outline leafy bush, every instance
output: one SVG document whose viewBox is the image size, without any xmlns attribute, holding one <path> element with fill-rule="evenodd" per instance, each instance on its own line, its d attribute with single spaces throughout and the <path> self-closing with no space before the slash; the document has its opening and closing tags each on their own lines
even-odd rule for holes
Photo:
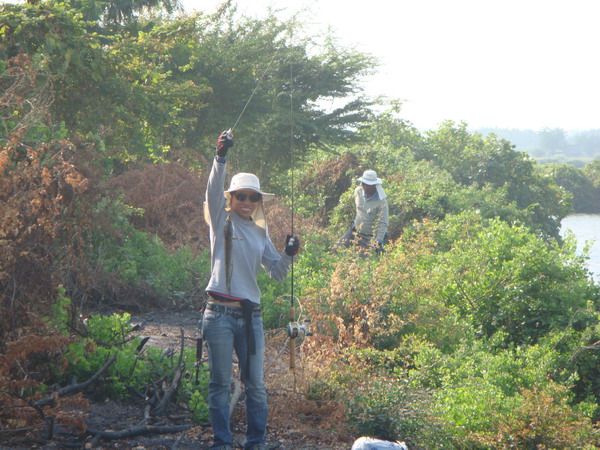
<svg viewBox="0 0 600 450">
<path fill-rule="evenodd" d="M 452 438 L 444 432 L 436 418 L 428 414 L 429 406 L 429 396 L 423 391 L 410 386 L 404 375 L 387 376 L 363 368 L 347 367 L 331 373 L 325 386 L 319 386 L 317 391 L 313 390 L 311 395 L 328 398 L 334 397 L 343 404 L 349 427 L 357 435 L 364 435 L 386 440 L 400 440 L 415 445 L 419 448 L 428 448 L 450 446 Z"/>
<path fill-rule="evenodd" d="M 305 302 L 305 297 L 315 294 L 330 278 L 335 258 L 334 254 L 328 251 L 331 245 L 330 237 L 320 234 L 309 234 L 302 237 L 302 249 L 294 263 L 294 304 L 297 314 L 305 317 L 310 316 L 309 302 Z M 265 328 L 270 329 L 285 327 L 289 321 L 289 317 L 292 276 L 291 272 L 285 280 L 281 282 L 269 278 L 265 272 L 261 271 L 257 279 L 258 284 L 261 291 L 261 303 L 263 311 L 263 319 Z"/>
<path fill-rule="evenodd" d="M 123 283 L 152 292 L 160 297 L 188 303 L 202 295 L 210 269 L 210 260 L 207 249 L 196 258 L 186 246 L 170 253 L 156 235 L 137 230 L 126 219 L 133 211 L 118 201 L 104 200 L 97 205 L 98 212 L 103 212 L 110 228 L 105 227 L 97 228 L 92 238 L 92 247 L 89 252 L 90 258 L 106 272 L 111 274 Z"/>
<path fill-rule="evenodd" d="M 263 321 L 265 329 L 275 329 L 287 326 L 289 315 L 291 287 L 289 277 L 282 282 L 271 279 L 265 271 L 261 270 L 257 278 L 258 285 L 261 292 L 261 304 Z"/>
<path fill-rule="evenodd" d="M 505 337 L 496 335 L 489 343 L 477 342 L 467 345 L 450 355 L 444 355 L 435 351 L 421 352 L 415 359 L 415 368 L 410 375 L 411 382 L 417 387 L 432 389 L 434 401 L 431 410 L 445 426 L 448 433 L 462 441 L 462 446 L 492 445 L 494 439 L 505 445 L 512 444 L 521 449 L 537 439 L 541 443 L 566 441 L 592 444 L 596 439 L 593 434 L 591 417 L 594 405 L 584 402 L 573 408 L 568 390 L 573 384 L 573 376 L 562 372 L 566 357 L 557 352 L 556 345 L 560 335 L 556 333 L 557 339 L 551 339 L 543 344 L 511 350 L 497 350 L 497 343 L 504 341 Z M 533 392 L 541 402 L 536 406 L 532 399 Z M 545 418 L 537 423 L 531 419 L 532 415 Z M 563 377 L 565 385 L 552 381 Z M 561 436 L 569 430 L 570 436 Z"/>
<path fill-rule="evenodd" d="M 420 334 L 446 348 L 450 348 L 469 335 L 468 324 L 459 322 L 457 314 L 434 296 L 436 286 L 433 281 L 435 243 L 429 231 L 406 233 L 402 238 L 388 245 L 386 253 L 378 258 L 361 258 L 353 248 L 339 251 L 331 263 L 332 270 L 324 270 L 319 279 L 324 287 L 309 296 L 309 308 L 318 314 L 319 322 L 331 323 L 334 335 L 340 344 L 365 348 L 371 346 L 379 350 L 391 350 L 397 347 L 407 335 Z"/>
<path fill-rule="evenodd" d="M 585 257 L 577 256 L 573 241 L 568 237 L 564 243 L 540 238 L 524 226 L 512 225 L 498 219 L 486 219 L 476 212 L 469 211 L 437 222 L 428 221 L 406 228 L 402 236 L 388 245 L 386 254 L 377 258 L 361 258 L 351 249 L 329 254 L 326 245 L 311 249 L 306 267 L 307 277 L 315 282 L 307 300 L 318 321 L 316 327 L 331 340 L 321 338 L 311 349 L 320 359 L 331 358 L 331 369 L 340 375 L 340 360 L 349 366 L 349 373 L 359 373 L 366 364 L 374 373 L 367 375 L 372 390 L 359 384 L 355 387 L 343 376 L 331 376 L 328 388 L 318 390 L 323 395 L 355 399 L 347 403 L 349 420 L 358 431 L 393 438 L 406 418 L 388 394 L 404 397 L 391 380 L 405 380 L 408 370 L 411 389 L 402 392 L 430 391 L 432 402 L 419 403 L 420 412 L 429 411 L 437 430 L 430 436 L 421 428 L 417 434 L 428 442 L 449 442 L 447 436 L 452 436 L 461 447 L 488 446 L 490 436 L 503 427 L 522 425 L 515 412 L 528 410 L 528 392 L 540 392 L 542 396 L 553 397 L 557 420 L 541 428 L 539 442 L 553 442 L 561 428 L 572 431 L 580 441 L 592 446 L 591 419 L 598 404 L 592 389 L 597 374 L 593 352 L 598 321 L 598 292 L 585 267 Z M 412 432 L 403 428 L 404 437 Z"/>
<path fill-rule="evenodd" d="M 598 191 L 595 187 L 592 179 L 587 176 L 584 170 L 578 168 L 568 164 L 544 164 L 539 169 L 541 173 L 550 178 L 559 186 L 563 188 L 573 196 L 572 204 L 574 213 L 600 213 L 600 199 L 598 196 Z M 591 166 L 591 162 L 588 166 Z"/>
<path fill-rule="evenodd" d="M 542 388 L 523 389 L 521 393 L 521 403 L 509 414 L 503 415 L 497 410 L 491 412 L 494 418 L 494 425 L 492 433 L 472 434 L 471 439 L 481 445 L 497 446 L 519 448 L 597 448 L 600 443 L 598 433 L 585 413 L 572 408 L 568 405 L 569 395 L 566 387 L 555 384 L 549 384 Z"/>
<path fill-rule="evenodd" d="M 568 238 L 562 245 L 555 241 L 546 242 L 520 226 L 511 226 L 498 220 L 475 221 L 472 215 L 466 214 L 449 220 L 441 224 L 439 233 L 442 241 L 453 241 L 451 249 L 436 256 L 436 297 L 455 310 L 483 335 L 490 336 L 498 331 L 506 331 L 507 342 L 518 345 L 535 343 L 541 336 L 556 328 L 565 329 L 570 322 L 577 329 L 582 329 L 597 321 L 589 307 L 597 310 L 600 304 L 600 293 L 589 277 L 584 264 L 584 257 L 577 256 L 574 240 Z"/>
</svg>

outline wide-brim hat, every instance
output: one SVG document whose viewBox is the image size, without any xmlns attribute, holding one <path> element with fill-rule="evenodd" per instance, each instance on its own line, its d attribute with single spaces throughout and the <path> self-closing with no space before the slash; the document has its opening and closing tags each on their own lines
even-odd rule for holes
<svg viewBox="0 0 600 450">
<path fill-rule="evenodd" d="M 377 177 L 377 173 L 373 170 L 367 170 L 363 173 L 362 177 L 358 178 L 358 181 L 368 185 L 379 185 L 384 181 Z"/>
<path fill-rule="evenodd" d="M 232 192 L 243 190 L 251 190 L 261 194 L 263 197 L 263 201 L 268 201 L 274 199 L 274 194 L 270 193 L 263 192 L 260 187 L 260 182 L 257 176 L 253 174 L 249 173 L 238 173 L 232 177 L 229 188 L 224 193 L 229 194 Z"/>
</svg>

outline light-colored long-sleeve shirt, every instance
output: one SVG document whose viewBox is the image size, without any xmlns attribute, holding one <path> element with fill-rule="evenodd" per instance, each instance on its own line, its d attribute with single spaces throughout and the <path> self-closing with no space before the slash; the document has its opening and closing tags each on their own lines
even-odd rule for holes
<svg viewBox="0 0 600 450">
<path fill-rule="evenodd" d="M 206 195 L 206 202 L 208 215 L 206 218 L 210 228 L 211 258 L 211 277 L 205 291 L 249 300 L 255 303 L 260 303 L 261 294 L 256 279 L 262 265 L 272 279 L 283 280 L 287 275 L 293 258 L 284 252 L 277 252 L 266 230 L 260 227 L 250 219 L 244 219 L 233 211 L 226 211 L 226 199 L 224 195 L 224 184 L 226 172 L 226 165 L 215 158 L 208 181 Z M 233 228 L 232 253 L 231 262 L 233 266 L 229 293 L 226 284 L 225 237 L 224 229 L 227 216 L 231 217 Z"/>
<path fill-rule="evenodd" d="M 358 232 L 368 236 L 372 236 L 374 240 L 382 242 L 387 231 L 389 219 L 389 208 L 386 198 L 382 199 L 377 195 L 369 199 L 366 198 L 362 187 L 358 186 L 355 190 L 354 194 L 356 207 L 356 215 L 354 221 L 354 226 Z"/>
</svg>

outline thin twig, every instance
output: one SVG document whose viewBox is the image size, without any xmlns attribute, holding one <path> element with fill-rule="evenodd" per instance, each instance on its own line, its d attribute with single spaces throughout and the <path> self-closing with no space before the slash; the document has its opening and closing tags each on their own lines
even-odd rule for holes
<svg viewBox="0 0 600 450">
<path fill-rule="evenodd" d="M 171 383 L 158 406 L 153 410 L 153 415 L 160 415 L 165 413 L 168 407 L 169 402 L 176 392 L 179 387 L 180 383 L 184 370 L 183 364 L 184 344 L 185 340 L 184 332 L 183 328 L 180 328 L 181 334 L 181 343 L 179 359 L 177 363 L 177 368 L 175 374 Z"/>
</svg>

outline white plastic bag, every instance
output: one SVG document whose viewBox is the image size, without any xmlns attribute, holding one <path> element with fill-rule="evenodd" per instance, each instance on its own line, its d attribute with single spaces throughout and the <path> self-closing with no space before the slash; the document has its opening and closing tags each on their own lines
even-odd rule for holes
<svg viewBox="0 0 600 450">
<path fill-rule="evenodd" d="M 376 439 L 368 437 L 361 437 L 355 441 L 352 447 L 352 450 L 383 450 L 388 449 L 405 450 L 409 450 L 405 443 L 397 441 L 396 442 L 386 441 Z"/>
</svg>

